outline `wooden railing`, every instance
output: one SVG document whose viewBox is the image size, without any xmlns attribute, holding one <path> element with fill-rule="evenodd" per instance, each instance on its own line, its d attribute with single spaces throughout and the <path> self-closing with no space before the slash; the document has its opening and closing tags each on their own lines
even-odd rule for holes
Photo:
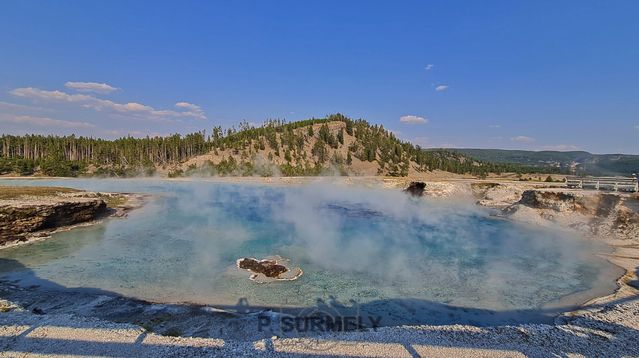
<svg viewBox="0 0 639 358">
<path fill-rule="evenodd" d="M 567 188 L 573 188 L 586 189 L 605 190 L 620 191 L 639 192 L 639 183 L 637 178 L 631 177 L 567 177 L 565 181 Z"/>
</svg>

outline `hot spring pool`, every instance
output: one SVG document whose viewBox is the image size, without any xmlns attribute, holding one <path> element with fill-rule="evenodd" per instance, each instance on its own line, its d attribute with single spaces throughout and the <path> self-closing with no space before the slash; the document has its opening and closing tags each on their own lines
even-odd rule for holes
<svg viewBox="0 0 639 358">
<path fill-rule="evenodd" d="M 550 304 L 579 293 L 614 289 L 615 267 L 594 255 L 606 249 L 559 231 L 546 230 L 491 217 L 490 212 L 475 205 L 442 199 L 413 199 L 399 191 L 319 184 L 287 187 L 198 181 L 121 180 L 13 180 L 2 185 L 32 185 L 65 186 L 96 191 L 119 191 L 157 194 L 145 207 L 132 211 L 126 219 L 109 219 L 100 224 L 57 234 L 51 239 L 19 247 L 0 250 L 0 275 L 26 286 L 33 283 L 59 288 L 95 288 L 155 302 L 183 302 L 227 305 L 243 301 L 255 306 L 314 306 L 322 299 L 352 306 L 356 303 L 370 310 L 385 311 L 392 323 L 420 323 L 421 316 L 453 309 L 499 312 L 537 312 Z M 296 281 L 256 284 L 248 279 L 249 273 L 235 268 L 236 258 L 249 256 L 259 258 L 279 254 L 304 270 L 304 275 Z"/>
</svg>

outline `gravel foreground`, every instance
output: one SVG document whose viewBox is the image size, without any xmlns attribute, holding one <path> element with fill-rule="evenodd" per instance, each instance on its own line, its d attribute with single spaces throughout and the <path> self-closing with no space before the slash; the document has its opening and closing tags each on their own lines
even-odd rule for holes
<svg viewBox="0 0 639 358">
<path fill-rule="evenodd" d="M 135 325 L 114 323 L 88 317 L 55 314 L 39 315 L 17 308 L 0 314 L 0 357 L 70 356 L 151 357 L 167 356 L 174 357 L 284 356 L 314 355 L 319 356 L 394 357 L 441 356 L 470 357 L 546 357 L 550 356 L 623 357 L 639 357 L 639 299 L 635 296 L 600 305 L 592 305 L 586 310 L 559 317 L 557 325 L 526 325 L 483 328 L 459 325 L 439 326 L 388 327 L 370 331 L 330 334 L 309 338 L 284 339 L 276 337 L 250 342 L 245 342 L 208 338 L 191 338 L 162 336 L 151 333 Z"/>
</svg>

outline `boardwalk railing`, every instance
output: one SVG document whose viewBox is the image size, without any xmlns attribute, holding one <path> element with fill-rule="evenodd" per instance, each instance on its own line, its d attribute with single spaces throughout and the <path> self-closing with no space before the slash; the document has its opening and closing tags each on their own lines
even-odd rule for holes
<svg viewBox="0 0 639 358">
<path fill-rule="evenodd" d="M 607 190 L 618 191 L 639 192 L 639 183 L 637 178 L 631 177 L 567 177 L 565 181 L 567 188 L 574 188 L 584 189 Z"/>
</svg>

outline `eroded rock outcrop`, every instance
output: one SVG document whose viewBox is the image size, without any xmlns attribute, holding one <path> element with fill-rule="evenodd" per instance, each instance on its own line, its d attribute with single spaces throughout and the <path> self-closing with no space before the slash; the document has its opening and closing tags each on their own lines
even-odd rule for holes
<svg viewBox="0 0 639 358">
<path fill-rule="evenodd" d="M 426 183 L 418 181 L 414 181 L 409 184 L 409 186 L 403 191 L 413 196 L 417 196 L 418 197 L 423 195 L 426 187 Z"/>
<path fill-rule="evenodd" d="M 0 245 L 13 241 L 25 241 L 29 235 L 39 231 L 53 229 L 94 220 L 107 213 L 107 205 L 102 199 L 94 198 L 60 198 L 56 197 L 36 200 L 0 200 Z"/>
<path fill-rule="evenodd" d="M 270 278 L 276 278 L 280 275 L 288 271 L 288 269 L 284 266 L 279 264 L 274 260 L 259 260 L 252 258 L 243 258 L 238 260 L 237 264 L 239 268 L 251 271 L 251 272 L 259 274 L 263 274 Z"/>
<path fill-rule="evenodd" d="M 288 262 L 289 261 L 278 256 L 260 260 L 253 258 L 242 258 L 237 260 L 236 264 L 238 268 L 247 270 L 253 274 L 249 278 L 255 282 L 262 283 L 276 281 L 288 281 L 297 279 L 303 274 L 302 270 L 298 267 L 290 269 L 287 266 Z"/>
<path fill-rule="evenodd" d="M 574 211 L 584 206 L 579 203 L 580 197 L 573 193 L 560 192 L 556 191 L 526 190 L 522 194 L 519 203 L 535 209 L 550 209 L 561 212 L 568 211 Z"/>
<path fill-rule="evenodd" d="M 639 213 L 631 208 L 635 199 L 622 193 L 607 193 L 595 191 L 578 191 L 566 189 L 531 189 L 523 191 L 520 200 L 506 207 L 501 209 L 501 214 L 522 222 L 527 222 L 535 225 L 571 228 L 589 237 L 610 240 L 633 240 L 639 237 Z"/>
</svg>

